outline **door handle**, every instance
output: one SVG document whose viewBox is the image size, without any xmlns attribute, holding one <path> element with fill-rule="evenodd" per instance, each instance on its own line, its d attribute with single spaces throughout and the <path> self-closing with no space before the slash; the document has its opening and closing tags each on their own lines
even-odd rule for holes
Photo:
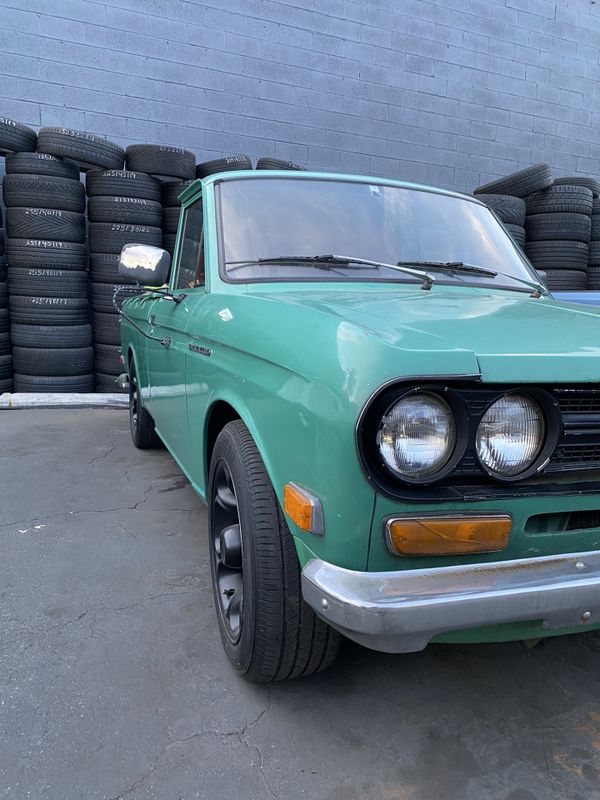
<svg viewBox="0 0 600 800">
<path fill-rule="evenodd" d="M 151 325 L 154 325 L 155 323 L 155 314 L 151 314 L 150 316 L 149 314 L 149 321 Z"/>
</svg>

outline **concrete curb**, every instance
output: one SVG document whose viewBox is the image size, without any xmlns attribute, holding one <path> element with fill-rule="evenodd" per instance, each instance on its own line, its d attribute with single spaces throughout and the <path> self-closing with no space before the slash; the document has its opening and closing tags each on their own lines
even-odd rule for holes
<svg viewBox="0 0 600 800">
<path fill-rule="evenodd" d="M 124 393 L 5 393 L 0 395 L 0 410 L 42 408 L 86 408 L 90 407 L 113 408 L 124 408 L 128 406 L 128 395 Z"/>
</svg>

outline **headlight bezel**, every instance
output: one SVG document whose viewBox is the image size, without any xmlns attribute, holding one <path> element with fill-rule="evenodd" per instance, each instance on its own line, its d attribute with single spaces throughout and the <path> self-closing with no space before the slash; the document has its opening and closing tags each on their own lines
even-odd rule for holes
<svg viewBox="0 0 600 800">
<path fill-rule="evenodd" d="M 382 421 L 400 401 L 412 396 L 425 395 L 441 400 L 449 409 L 453 419 L 455 431 L 453 448 L 448 457 L 435 472 L 419 477 L 404 475 L 390 467 L 385 460 L 377 442 L 377 448 L 379 459 L 384 469 L 398 480 L 410 485 L 418 485 L 425 486 L 441 480 L 452 472 L 462 457 L 468 442 L 467 430 L 468 426 L 468 415 L 463 404 L 459 403 L 456 398 L 449 393 L 445 387 L 425 386 L 415 386 L 397 395 L 381 415 L 377 430 L 379 431 Z"/>
<path fill-rule="evenodd" d="M 364 474 L 380 493 L 386 496 L 426 502 L 457 499 L 466 487 L 473 487 L 470 493 L 474 498 L 488 487 L 522 483 L 526 479 L 542 473 L 564 435 L 561 413 L 558 402 L 552 393 L 554 387 L 516 384 L 484 384 L 475 376 L 464 375 L 445 378 L 398 379 L 388 382 L 375 391 L 364 405 L 357 420 L 355 438 L 358 456 Z M 454 415 L 456 427 L 456 442 L 453 454 L 439 471 L 423 480 L 406 479 L 389 469 L 380 454 L 376 439 L 381 420 L 399 399 L 412 393 L 436 394 L 449 405 Z M 499 476 L 485 469 L 478 459 L 475 440 L 480 421 L 487 410 L 505 394 L 522 394 L 537 402 L 543 413 L 545 424 L 545 440 L 534 462 L 524 471 L 512 476 Z"/>
</svg>

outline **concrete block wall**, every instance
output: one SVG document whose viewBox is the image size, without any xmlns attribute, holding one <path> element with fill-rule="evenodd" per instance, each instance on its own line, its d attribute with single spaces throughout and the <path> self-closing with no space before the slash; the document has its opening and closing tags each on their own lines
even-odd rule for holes
<svg viewBox="0 0 600 800">
<path fill-rule="evenodd" d="M 536 161 L 548 160 L 559 174 L 600 174 L 600 3 L 587 0 L 207 0 L 0 0 L 0 113 L 32 125 L 74 127 L 106 135 L 124 145 L 137 142 L 168 143 L 192 149 L 200 160 L 231 154 L 270 155 L 298 161 L 312 168 L 387 176 L 463 190 Z"/>
</svg>

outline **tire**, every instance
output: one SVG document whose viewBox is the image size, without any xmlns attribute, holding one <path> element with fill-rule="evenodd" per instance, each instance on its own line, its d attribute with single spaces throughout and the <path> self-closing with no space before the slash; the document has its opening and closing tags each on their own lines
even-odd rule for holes
<svg viewBox="0 0 600 800">
<path fill-rule="evenodd" d="M 113 142 L 103 137 L 82 131 L 55 127 L 40 128 L 38 135 L 37 151 L 68 159 L 77 163 L 82 171 L 98 167 L 109 169 L 122 169 L 125 154 L 123 149 Z"/>
<path fill-rule="evenodd" d="M 8 273 L 8 281 L 11 294 L 35 297 L 78 298 L 88 298 L 88 274 L 84 271 L 33 269 L 19 269 L 9 268 Z"/>
<path fill-rule="evenodd" d="M 67 326 L 47 326 L 12 324 L 10 334 L 13 345 L 18 347 L 43 349 L 50 348 L 76 348 L 89 347 L 92 343 L 92 329 L 90 324 Z"/>
<path fill-rule="evenodd" d="M 11 350 L 11 339 L 9 333 L 5 332 L 0 334 L 0 355 L 6 355 L 10 354 Z"/>
<path fill-rule="evenodd" d="M 120 254 L 122 247 L 127 244 L 132 243 L 147 244 L 158 247 L 162 247 L 162 228 L 155 226 L 147 226 L 112 223 L 89 223 L 89 242 L 90 252 L 97 253 L 107 253 Z"/>
<path fill-rule="evenodd" d="M 9 331 L 9 314 L 7 309 L 0 309 L 0 333 L 5 333 Z"/>
<path fill-rule="evenodd" d="M 90 198 L 88 206 L 88 217 L 90 222 L 95 223 L 108 222 L 147 226 L 160 226 L 162 221 L 162 206 L 160 202 L 152 201 L 141 198 L 136 198 L 120 196 L 95 196 Z"/>
<path fill-rule="evenodd" d="M 118 271 L 118 267 L 120 254 L 90 254 L 89 263 L 90 279 L 94 282 L 120 284 L 134 285 L 135 281 L 121 276 Z"/>
<path fill-rule="evenodd" d="M 306 168 L 293 162 L 274 158 L 263 157 L 258 159 L 256 166 L 256 170 L 277 170 L 300 171 L 305 171 Z"/>
<path fill-rule="evenodd" d="M 144 199 L 156 202 L 161 202 L 161 189 L 160 182 L 149 174 L 127 170 L 91 170 L 86 177 L 86 190 L 89 197 L 102 196 L 114 196 Z"/>
<path fill-rule="evenodd" d="M 585 272 L 577 270 L 547 270 L 546 277 L 546 284 L 550 290 L 577 291 L 582 290 L 586 290 L 588 286 L 587 276 Z"/>
<path fill-rule="evenodd" d="M 587 273 L 588 283 L 588 290 L 600 290 L 600 266 L 590 266 Z"/>
<path fill-rule="evenodd" d="M 22 152 L 7 155 L 5 159 L 5 170 L 8 175 L 17 174 L 21 175 L 28 174 L 60 178 L 79 181 L 80 173 L 78 166 L 72 162 L 44 153 Z"/>
<path fill-rule="evenodd" d="M 20 268 L 41 268 L 71 270 L 87 270 L 87 250 L 84 244 L 71 242 L 23 238 L 19 239 L 9 238 L 7 242 L 7 257 L 11 267 Z"/>
<path fill-rule="evenodd" d="M 3 195 L 5 205 L 9 207 L 28 207 L 33 206 L 44 209 L 59 209 L 67 211 L 83 213 L 85 209 L 85 192 L 83 184 L 78 180 L 26 174 L 4 175 L 3 182 Z"/>
<path fill-rule="evenodd" d="M 561 212 L 572 213 L 591 214 L 593 205 L 593 196 L 591 190 L 585 187 L 568 185 L 558 185 L 544 191 L 535 193 L 526 197 L 527 215 Z"/>
<path fill-rule="evenodd" d="M 8 268 L 6 259 L 0 256 L 0 282 L 6 282 L 7 278 L 7 272 Z"/>
<path fill-rule="evenodd" d="M 108 375 L 118 376 L 125 370 L 120 360 L 121 353 L 121 349 L 119 345 L 109 345 L 96 343 L 94 347 L 94 368 L 96 372 Z"/>
<path fill-rule="evenodd" d="M 6 230 L 9 238 L 45 240 L 81 243 L 85 243 L 85 228 L 84 215 L 80 213 L 51 209 L 29 207 L 25 208 L 17 208 L 13 207 L 6 209 Z"/>
<path fill-rule="evenodd" d="M 13 375 L 13 362 L 11 354 L 0 356 L 0 379 L 11 379 Z"/>
<path fill-rule="evenodd" d="M 31 152 L 36 150 L 37 138 L 36 132 L 31 128 L 20 123 L 4 117 L 0 117 L 0 154 L 26 151 Z"/>
<path fill-rule="evenodd" d="M 600 240 L 600 214 L 593 214 L 591 218 L 591 240 L 596 241 Z"/>
<path fill-rule="evenodd" d="M 163 218 L 162 222 L 163 230 L 163 234 L 176 234 L 178 228 L 180 213 L 180 207 L 172 207 L 170 208 L 165 208 L 163 212 Z"/>
<path fill-rule="evenodd" d="M 193 180 L 188 180 L 186 181 L 168 181 L 162 184 L 161 191 L 161 200 L 163 207 L 180 207 L 181 203 L 178 196 L 189 186 L 195 181 Z"/>
<path fill-rule="evenodd" d="M 591 190 L 596 198 L 600 197 L 600 179 L 592 177 L 569 176 L 565 177 L 555 178 L 554 185 L 572 185 L 585 187 Z"/>
<path fill-rule="evenodd" d="M 476 195 L 485 194 L 496 194 L 511 195 L 522 198 L 553 185 L 553 179 L 551 169 L 547 163 L 539 163 L 478 187 L 472 193 Z"/>
<path fill-rule="evenodd" d="M 193 178 L 195 174 L 195 157 L 193 153 L 181 148 L 148 144 L 140 144 L 127 146 L 126 155 L 127 170 L 138 171 L 160 176 L 187 179 Z"/>
<path fill-rule="evenodd" d="M 524 247 L 526 240 L 526 235 L 525 228 L 521 226 L 508 223 L 505 226 L 517 244 L 522 248 Z"/>
<path fill-rule="evenodd" d="M 114 313 L 102 313 L 94 312 L 92 316 L 93 333 L 95 344 L 120 345 L 121 340 L 120 331 L 120 318 L 118 314 Z"/>
<path fill-rule="evenodd" d="M 0 394 L 7 392 L 12 392 L 13 388 L 13 381 L 12 376 L 11 378 L 5 379 L 0 380 Z"/>
<path fill-rule="evenodd" d="M 150 449 L 160 446 L 160 440 L 155 430 L 154 421 L 142 404 L 140 393 L 138 388 L 136 371 L 133 359 L 130 359 L 129 368 L 129 409 L 130 429 L 132 441 L 136 448 L 141 449 Z"/>
<path fill-rule="evenodd" d="M 6 308 L 8 305 L 8 290 L 6 282 L 0 282 L 0 308 Z"/>
<path fill-rule="evenodd" d="M 92 372 L 94 355 L 92 346 L 77 348 L 27 348 L 13 346 L 13 360 L 16 373 L 32 376 L 61 376 L 86 375 Z"/>
<path fill-rule="evenodd" d="M 589 258 L 589 264 L 596 266 L 600 265 L 600 241 L 594 241 L 590 242 L 588 260 Z"/>
<path fill-rule="evenodd" d="M 200 163 L 196 165 L 195 172 L 197 178 L 201 178 L 221 172 L 241 170 L 252 170 L 252 163 L 249 157 L 245 155 L 237 155 L 224 158 L 212 160 Z"/>
<path fill-rule="evenodd" d="M 123 391 L 117 383 L 117 376 L 112 374 L 106 374 L 98 372 L 94 373 L 95 383 L 95 391 L 99 393 L 123 393 Z M 119 374 L 122 374 L 123 370 L 122 368 Z"/>
<path fill-rule="evenodd" d="M 253 439 L 240 419 L 225 426 L 217 438 L 211 460 L 209 479 L 209 543 L 213 592 L 220 632 L 225 651 L 234 668 L 252 682 L 263 683 L 308 675 L 325 668 L 335 660 L 341 640 L 340 635 L 320 620 L 302 599 L 299 562 L 292 537 Z M 229 555 L 221 544 L 224 532 L 237 530 L 241 538 L 237 548 L 233 542 Z M 224 557 L 230 564 L 224 567 Z M 226 590 L 234 590 L 230 597 Z"/>
<path fill-rule="evenodd" d="M 113 303 L 113 298 L 117 290 L 120 290 L 116 301 L 120 309 L 125 300 L 135 295 L 143 293 L 143 289 L 122 284 L 102 283 L 91 283 L 91 301 L 93 310 L 102 313 L 115 314 L 117 313 Z"/>
<path fill-rule="evenodd" d="M 5 232 L 3 228 L 0 228 L 0 257 L 5 255 Z"/>
<path fill-rule="evenodd" d="M 76 298 L 58 298 L 36 297 L 10 295 L 9 300 L 9 306 L 11 323 L 31 325 L 79 325 L 88 323 L 88 299 Z"/>
<path fill-rule="evenodd" d="M 14 388 L 15 392 L 65 393 L 68 392 L 79 392 L 83 393 L 92 392 L 94 388 L 94 378 L 93 374 L 70 376 L 34 376 L 14 373 Z"/>
<path fill-rule="evenodd" d="M 570 241 L 547 241 L 527 242 L 524 249 L 527 256 L 535 267 L 542 270 L 577 270 L 586 271 L 588 264 L 588 245 L 580 242 Z"/>
<path fill-rule="evenodd" d="M 590 216 L 585 214 L 565 213 L 541 213 L 543 214 L 528 215 L 526 219 L 526 231 L 527 241 L 543 241 L 556 239 L 578 241 L 587 243 L 590 239 L 592 225 Z"/>
<path fill-rule="evenodd" d="M 173 256 L 176 240 L 176 234 L 163 234 L 163 248 Z"/>
<path fill-rule="evenodd" d="M 525 221 L 526 207 L 525 201 L 521 198 L 506 195 L 496 194 L 479 194 L 475 197 L 494 211 L 504 224 L 509 224 L 523 226 Z"/>
</svg>

